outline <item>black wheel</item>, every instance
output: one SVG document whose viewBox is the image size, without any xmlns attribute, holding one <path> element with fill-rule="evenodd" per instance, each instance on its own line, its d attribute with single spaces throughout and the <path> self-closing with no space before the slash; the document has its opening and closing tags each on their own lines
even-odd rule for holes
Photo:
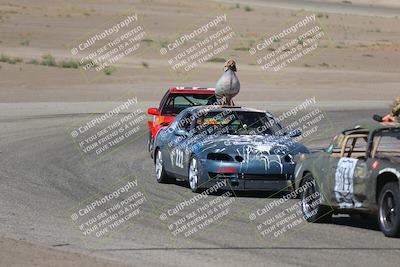
<svg viewBox="0 0 400 267">
<path fill-rule="evenodd" d="M 189 162 L 188 173 L 188 177 L 189 185 L 192 191 L 195 192 L 200 192 L 199 185 L 199 160 L 196 158 L 198 157 L 192 156 Z"/>
<path fill-rule="evenodd" d="M 378 208 L 378 213 L 379 225 L 382 232 L 388 237 L 400 237 L 400 199 L 399 184 L 394 182 L 389 183 L 385 184 L 379 195 Z"/>
<path fill-rule="evenodd" d="M 172 179 L 167 174 L 164 169 L 163 160 L 161 150 L 157 149 L 156 153 L 155 154 L 155 166 L 156 178 L 158 183 L 166 183 L 171 182 Z"/>
<path fill-rule="evenodd" d="M 150 154 L 151 158 L 153 158 L 153 155 L 152 150 L 153 152 L 154 138 L 153 140 L 151 132 L 149 132 L 148 143 L 148 151 Z"/>
<path fill-rule="evenodd" d="M 318 184 L 315 181 L 311 173 L 305 175 L 303 181 L 302 186 L 304 190 L 300 193 L 301 205 L 302 211 L 305 219 L 309 222 L 326 222 L 330 220 L 332 216 L 332 208 L 328 207 L 321 204 L 321 195 Z"/>
</svg>

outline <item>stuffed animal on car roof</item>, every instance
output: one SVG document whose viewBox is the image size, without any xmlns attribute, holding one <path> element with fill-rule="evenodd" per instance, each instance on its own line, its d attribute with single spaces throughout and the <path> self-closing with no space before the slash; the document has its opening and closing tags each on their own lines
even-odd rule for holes
<svg viewBox="0 0 400 267">
<path fill-rule="evenodd" d="M 237 68 L 236 67 L 236 62 L 232 59 L 230 59 L 224 63 L 224 72 L 217 82 L 216 87 L 216 96 L 223 99 L 223 104 L 233 106 L 233 102 L 232 99 L 239 93 L 240 89 L 240 84 L 239 80 L 236 75 Z"/>
</svg>

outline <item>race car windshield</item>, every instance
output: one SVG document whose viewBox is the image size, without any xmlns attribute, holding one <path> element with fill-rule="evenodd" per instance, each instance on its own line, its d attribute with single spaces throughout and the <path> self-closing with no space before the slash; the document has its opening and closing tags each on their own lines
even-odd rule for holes
<svg viewBox="0 0 400 267">
<path fill-rule="evenodd" d="M 168 100 L 167 100 L 166 104 L 161 112 L 162 115 L 168 115 L 175 116 L 188 107 L 197 106 L 211 105 L 217 102 L 216 96 L 212 94 L 171 94 Z"/>
<path fill-rule="evenodd" d="M 268 118 L 265 113 L 259 112 L 235 111 L 227 110 L 222 112 L 211 112 L 204 116 L 197 118 L 195 126 L 197 130 L 206 130 L 211 134 L 219 134 L 252 135 L 275 135 L 281 128 L 272 118 Z"/>
</svg>

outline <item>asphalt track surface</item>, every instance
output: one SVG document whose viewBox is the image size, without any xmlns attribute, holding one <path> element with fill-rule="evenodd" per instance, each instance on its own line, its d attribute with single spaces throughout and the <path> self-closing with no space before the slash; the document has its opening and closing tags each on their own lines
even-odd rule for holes
<svg viewBox="0 0 400 267">
<path fill-rule="evenodd" d="M 194 196 L 185 183 L 159 184 L 155 181 L 153 165 L 146 150 L 147 132 L 146 126 L 142 122 L 137 139 L 96 161 L 86 164 L 71 140 L 68 129 L 72 125 L 79 125 L 87 119 L 88 112 L 80 112 L 72 105 L 66 105 L 55 112 L 47 105 L 1 104 L 0 133 L 0 235 L 28 241 L 64 250 L 85 253 L 95 257 L 106 258 L 128 263 L 134 266 L 203 266 L 207 265 L 234 266 L 397 266 L 400 259 L 400 239 L 385 238 L 373 221 L 365 221 L 337 215 L 329 224 L 302 224 L 299 230 L 285 234 L 280 239 L 264 238 L 257 232 L 256 225 L 250 222 L 249 213 L 257 207 L 270 203 L 280 196 L 268 197 L 269 193 L 256 192 L 236 195 L 229 214 L 219 222 L 188 238 L 174 237 L 160 218 L 166 207 L 173 207 L 179 199 L 188 199 Z M 72 223 L 71 216 L 75 206 L 95 194 L 107 194 L 109 186 L 125 176 L 134 176 L 146 197 L 146 201 L 141 207 L 141 212 L 128 227 L 116 230 L 113 236 L 100 242 L 95 238 L 84 237 L 77 227 Z M 374 113 L 384 113 L 383 109 L 370 110 L 341 110 L 325 111 L 333 127 L 313 143 L 321 147 L 340 129 L 357 121 L 366 121 Z M 216 198 L 223 193 L 219 193 L 208 197 Z M 279 208 L 270 213 L 279 212 Z"/>
</svg>

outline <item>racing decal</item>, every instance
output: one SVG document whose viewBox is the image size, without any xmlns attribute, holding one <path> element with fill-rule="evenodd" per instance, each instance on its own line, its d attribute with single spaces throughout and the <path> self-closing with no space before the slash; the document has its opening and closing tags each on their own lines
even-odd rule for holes
<svg viewBox="0 0 400 267">
<path fill-rule="evenodd" d="M 170 156 L 171 160 L 171 164 L 176 167 L 182 168 L 184 167 L 183 162 L 184 164 L 184 151 L 179 149 L 176 149 L 176 148 L 171 152 Z"/>
<path fill-rule="evenodd" d="M 400 171 L 397 170 L 393 168 L 384 168 L 386 169 L 381 169 L 383 170 L 379 171 L 379 174 L 386 172 L 389 172 L 395 174 L 399 179 L 400 177 Z"/>
<path fill-rule="evenodd" d="M 247 171 L 248 165 L 251 161 L 251 156 L 256 156 L 260 160 L 264 162 L 264 170 L 269 171 L 273 166 L 278 167 L 281 173 L 283 173 L 283 165 L 280 154 L 284 154 L 285 151 L 288 150 L 286 145 L 283 145 L 276 142 L 270 142 L 268 143 L 256 143 L 249 145 L 244 145 L 240 151 L 240 149 L 236 149 L 239 155 L 243 157 L 244 160 L 241 163 L 241 165 L 245 164 L 245 168 Z M 257 160 L 254 157 L 253 160 Z"/>
<path fill-rule="evenodd" d="M 265 172 L 276 173 L 284 173 L 286 164 L 295 164 L 292 162 L 287 162 L 283 160 L 283 157 L 293 151 L 299 150 L 298 153 L 302 150 L 301 146 L 288 140 L 287 137 L 256 135 L 229 135 L 216 137 L 205 140 L 194 139 L 194 141 L 201 142 L 202 151 L 212 151 L 215 153 L 219 153 L 223 151 L 228 154 L 237 154 L 244 159 L 240 162 L 240 170 L 245 173 L 256 166 L 261 166 Z"/>
<path fill-rule="evenodd" d="M 353 178 L 354 172 L 358 159 L 348 158 L 342 157 L 339 161 L 336 169 L 335 178 L 335 184 L 334 191 L 337 203 L 339 204 L 340 208 L 349 208 L 354 207 L 353 198 Z"/>
</svg>

